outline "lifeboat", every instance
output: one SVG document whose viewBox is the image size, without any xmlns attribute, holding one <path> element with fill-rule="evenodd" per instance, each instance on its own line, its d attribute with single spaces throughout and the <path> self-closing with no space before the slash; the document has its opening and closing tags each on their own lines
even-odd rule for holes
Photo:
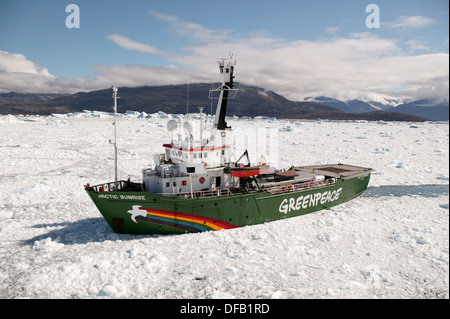
<svg viewBox="0 0 450 319">
<path fill-rule="evenodd" d="M 267 165 L 262 165 L 260 166 L 244 166 L 232 168 L 230 174 L 235 177 L 246 177 L 264 174 L 268 172 L 271 166 Z"/>
</svg>

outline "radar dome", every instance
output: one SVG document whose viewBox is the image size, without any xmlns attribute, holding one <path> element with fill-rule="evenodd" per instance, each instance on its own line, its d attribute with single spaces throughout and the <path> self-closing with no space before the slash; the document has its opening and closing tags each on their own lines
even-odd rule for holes
<svg viewBox="0 0 450 319">
<path fill-rule="evenodd" d="M 177 129 L 178 128 L 178 124 L 176 120 L 169 120 L 167 123 L 167 127 L 168 131 L 172 132 L 173 131 Z"/>
<path fill-rule="evenodd" d="M 193 123 L 189 120 L 188 120 L 184 122 L 183 128 L 191 134 L 193 133 Z"/>
</svg>

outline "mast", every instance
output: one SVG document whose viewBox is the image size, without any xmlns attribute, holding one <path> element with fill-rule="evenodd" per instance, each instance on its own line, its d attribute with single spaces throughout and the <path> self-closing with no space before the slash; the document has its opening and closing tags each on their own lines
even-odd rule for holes
<svg viewBox="0 0 450 319">
<path fill-rule="evenodd" d="M 114 128 L 114 141 L 113 143 L 110 139 L 108 143 L 113 144 L 114 150 L 114 159 L 115 185 L 115 190 L 117 191 L 117 141 L 117 108 L 118 88 L 112 86 L 113 93 L 112 96 L 114 100 L 114 124 L 113 122 Z"/>
<path fill-rule="evenodd" d="M 222 78 L 222 82 L 220 87 L 215 90 L 211 90 L 210 92 L 219 92 L 219 97 L 217 106 L 215 119 L 214 126 L 219 130 L 224 130 L 227 128 L 231 128 L 227 124 L 225 120 L 227 104 L 228 99 L 232 98 L 236 95 L 237 89 L 233 89 L 233 80 L 234 64 L 235 66 L 237 61 L 233 60 L 233 56 L 230 52 L 229 59 L 223 58 L 218 61 L 220 73 Z M 229 91 L 233 91 L 234 95 L 229 96 Z"/>
<path fill-rule="evenodd" d="M 203 114 L 202 112 L 204 108 L 202 107 L 198 107 L 200 114 L 200 148 L 203 149 L 203 119 Z"/>
<path fill-rule="evenodd" d="M 189 87 L 190 85 L 188 81 L 187 88 L 187 100 L 186 104 L 187 102 L 186 106 L 187 108 L 186 112 L 186 116 L 189 112 L 189 91 L 190 87 Z"/>
</svg>

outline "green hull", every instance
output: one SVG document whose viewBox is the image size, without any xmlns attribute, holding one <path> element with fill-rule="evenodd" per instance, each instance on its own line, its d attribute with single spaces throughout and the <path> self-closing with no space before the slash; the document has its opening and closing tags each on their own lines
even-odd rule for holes
<svg viewBox="0 0 450 319">
<path fill-rule="evenodd" d="M 252 225 L 298 216 L 329 208 L 343 203 L 359 195 L 366 189 L 370 179 L 370 171 L 355 176 L 339 178 L 335 184 L 310 188 L 278 194 L 273 194 L 261 191 L 244 194 L 237 194 L 208 198 L 170 197 L 144 191 L 132 192 L 113 191 L 105 192 L 97 192 L 91 187 L 87 192 L 114 232 L 133 234 L 176 234 L 214 230 L 230 229 Z"/>
</svg>

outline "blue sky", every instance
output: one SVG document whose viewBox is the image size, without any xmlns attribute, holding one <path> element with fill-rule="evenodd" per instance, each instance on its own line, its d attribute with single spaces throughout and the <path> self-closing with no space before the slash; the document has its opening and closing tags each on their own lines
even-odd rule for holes
<svg viewBox="0 0 450 319">
<path fill-rule="evenodd" d="M 310 96 L 325 95 L 344 98 L 383 95 L 412 98 L 437 97 L 448 97 L 448 46 L 449 8 L 447 0 L 339 1 L 307 1 L 291 0 L 270 1 L 234 0 L 226 1 L 151 1 L 109 1 L 61 0 L 45 1 L 1 0 L 0 8 L 0 92 L 76 92 L 105 88 L 111 85 L 124 86 L 175 84 L 190 82 L 218 81 L 216 58 L 227 56 L 229 50 L 234 53 L 237 60 L 236 80 L 246 84 L 257 85 L 297 100 Z M 71 3 L 77 4 L 80 10 L 80 28 L 66 28 L 66 6 Z M 380 28 L 366 28 L 366 6 L 372 3 L 378 5 L 380 14 Z"/>
</svg>

